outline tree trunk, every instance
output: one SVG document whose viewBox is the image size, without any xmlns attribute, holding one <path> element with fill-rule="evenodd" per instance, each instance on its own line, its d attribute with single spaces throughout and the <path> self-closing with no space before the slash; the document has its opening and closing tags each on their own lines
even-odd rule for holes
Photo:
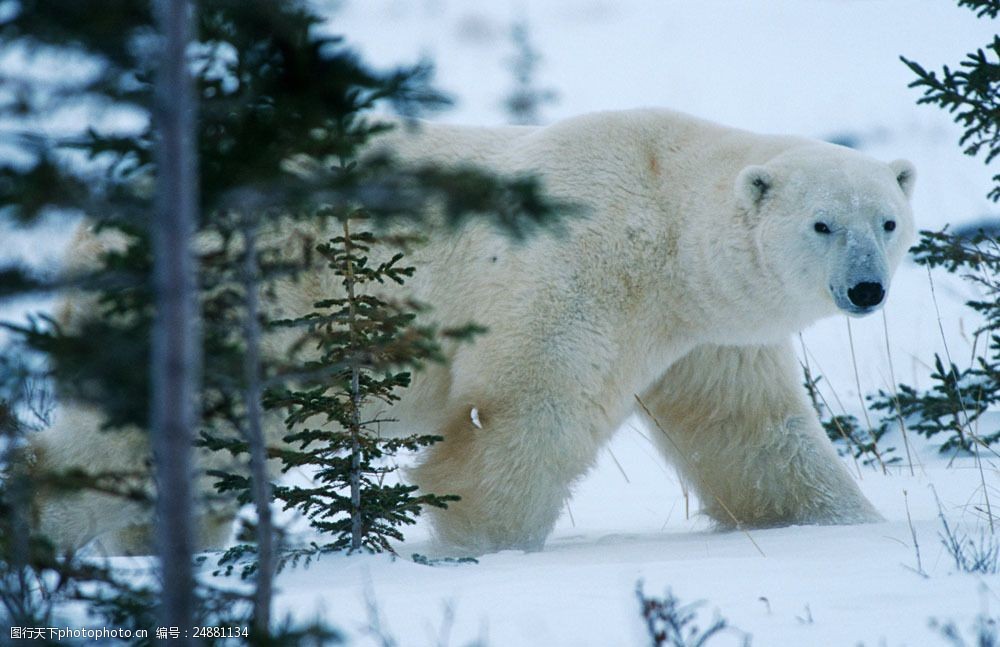
<svg viewBox="0 0 1000 647">
<path fill-rule="evenodd" d="M 345 252 L 347 265 L 345 283 L 349 308 L 349 318 L 351 353 L 351 398 L 352 402 L 350 431 L 351 437 L 351 464 L 349 480 L 350 484 L 351 508 L 351 552 L 360 549 L 362 545 L 363 528 L 361 509 L 361 453 L 360 436 L 361 432 L 360 415 L 361 400 L 360 383 L 360 370 L 358 358 L 357 321 L 355 283 L 353 268 L 353 255 L 348 222 L 346 218 L 343 223 Z"/>
<path fill-rule="evenodd" d="M 259 284 L 259 271 L 256 250 L 256 223 L 248 220 L 256 216 L 247 214 L 247 221 L 244 226 L 244 243 L 246 247 L 244 259 L 243 278 L 245 293 L 245 325 L 246 349 L 244 357 L 245 401 L 247 415 L 246 434 L 251 460 L 252 493 L 257 519 L 258 568 L 254 605 L 253 625 L 256 635 L 261 638 L 269 635 L 271 602 L 274 570 L 273 526 L 270 506 L 271 498 L 271 489 L 266 466 L 266 449 L 262 426 L 260 363 Z"/>
<path fill-rule="evenodd" d="M 162 578 L 161 625 L 182 629 L 178 645 L 195 645 L 195 640 L 184 635 L 193 625 L 194 580 L 192 569 L 192 433 L 198 418 L 196 401 L 200 376 L 200 353 L 196 269 L 191 243 L 197 220 L 198 197 L 192 84 L 185 54 L 191 32 L 191 8 L 187 0 L 158 0 L 156 6 L 163 39 L 163 49 L 157 79 L 154 117 L 159 135 L 156 218 L 153 224 L 154 268 L 157 316 L 152 339 L 151 420 L 157 489 L 156 533 Z"/>
</svg>

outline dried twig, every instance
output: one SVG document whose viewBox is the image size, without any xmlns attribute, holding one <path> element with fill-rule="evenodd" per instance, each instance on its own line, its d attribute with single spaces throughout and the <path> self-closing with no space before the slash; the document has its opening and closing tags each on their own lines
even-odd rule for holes
<svg viewBox="0 0 1000 647">
<path fill-rule="evenodd" d="M 723 500 L 705 483 L 705 488 L 724 510 L 732 520 L 738 530 L 744 533 L 749 540 L 761 555 L 762 557 L 766 557 L 765 553 L 731 510 Z M 679 447 L 638 395 L 634 395 L 635 399 L 646 414 L 654 423 L 657 428 L 671 444 L 674 448 L 678 456 L 681 457 L 690 468 L 694 467 L 690 462 L 687 456 L 683 453 Z"/>
</svg>

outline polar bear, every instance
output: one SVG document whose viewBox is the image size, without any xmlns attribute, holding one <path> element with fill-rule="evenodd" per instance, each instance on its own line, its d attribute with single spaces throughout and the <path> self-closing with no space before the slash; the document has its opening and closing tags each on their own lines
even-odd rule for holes
<svg viewBox="0 0 1000 647">
<path fill-rule="evenodd" d="M 534 173 L 552 198 L 577 205 L 559 229 L 516 243 L 482 220 L 439 232 L 407 257 L 418 269 L 406 293 L 430 305 L 428 323 L 457 326 L 474 320 L 489 330 L 473 343 L 449 348 L 449 363 L 422 371 L 388 414 L 402 433 L 439 433 L 445 439 L 425 452 L 410 475 L 423 490 L 461 496 L 445 510 L 431 510 L 436 536 L 456 552 L 479 554 L 508 548 L 541 549 L 577 479 L 586 473 L 615 430 L 634 412 L 646 417 L 663 454 L 696 492 L 706 514 L 723 527 L 872 522 L 881 519 L 836 455 L 804 393 L 790 337 L 817 319 L 839 313 L 860 317 L 882 306 L 893 274 L 915 236 L 909 201 L 916 173 L 906 160 L 882 163 L 848 148 L 796 137 L 753 134 L 662 109 L 590 114 L 545 127 L 479 128 L 426 124 L 416 130 L 398 129 L 375 144 L 407 163 L 474 164 L 502 174 Z M 96 413 L 70 410 L 52 431 L 39 435 L 40 454 L 54 466 L 80 464 L 100 468 L 143 459 L 148 451 L 140 440 L 95 435 Z M 80 544 L 96 536 L 118 533 L 120 546 L 130 546 L 147 520 L 120 503 L 88 495 L 43 504 L 41 527 L 63 543 Z M 307 312 L 318 299 L 330 298 L 330 281 L 311 274 L 306 281 L 277 288 L 279 306 L 287 312 Z M 84 235 L 79 245 L 85 256 L 96 241 Z M 271 339 L 269 352 L 282 352 L 282 340 Z M 206 546 L 222 540 L 207 532 Z"/>
</svg>

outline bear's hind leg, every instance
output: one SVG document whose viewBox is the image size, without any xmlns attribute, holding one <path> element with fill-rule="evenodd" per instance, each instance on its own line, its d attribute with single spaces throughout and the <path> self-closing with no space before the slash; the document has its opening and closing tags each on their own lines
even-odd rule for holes
<svg viewBox="0 0 1000 647">
<path fill-rule="evenodd" d="M 65 550 L 78 549 L 98 538 L 99 549 L 110 555 L 129 554 L 151 554 L 155 549 L 151 542 L 152 505 L 113 495 L 88 490 L 74 491 L 40 488 L 35 495 L 37 530 Z M 91 474 L 140 473 L 147 469 L 149 458 L 149 435 L 138 429 L 101 431 L 102 414 L 94 408 L 69 401 L 58 410 L 52 427 L 32 436 L 31 441 L 36 464 L 31 469 L 39 473 L 78 470 Z M 196 505 L 197 528 L 196 547 L 200 549 L 224 547 L 238 506 L 235 501 L 226 499 Z M 209 467 L 223 469 L 232 466 L 229 457 L 217 452 L 198 451 L 200 472 Z M 202 473 L 195 481 L 197 497 L 212 492 L 214 479 Z M 154 489 L 150 478 L 132 484 L 152 496 Z"/>
<path fill-rule="evenodd" d="M 447 510 L 430 509 L 436 537 L 451 549 L 475 555 L 506 549 L 540 550 L 555 523 L 570 492 L 571 483 L 593 465 L 600 442 L 588 427 L 594 424 L 595 416 L 588 420 L 586 406 L 562 406 L 539 390 L 533 398 L 507 405 L 478 404 L 476 426 L 471 417 L 472 405 L 460 406 L 442 433 L 444 440 L 429 449 L 423 460 L 410 474 L 424 492 L 459 495 L 461 500 L 449 504 Z"/>
<path fill-rule="evenodd" d="M 882 518 L 866 499 L 824 433 L 797 377 L 795 357 L 789 344 L 761 347 L 701 346 L 674 364 L 658 384 L 642 397 L 656 421 L 648 421 L 657 444 L 697 492 L 704 511 L 722 526 L 769 526 L 793 524 L 825 524 L 875 522 Z"/>
</svg>

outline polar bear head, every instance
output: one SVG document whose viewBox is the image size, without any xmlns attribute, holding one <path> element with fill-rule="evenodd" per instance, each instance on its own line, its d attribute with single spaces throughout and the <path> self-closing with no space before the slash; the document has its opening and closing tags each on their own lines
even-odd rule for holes
<svg viewBox="0 0 1000 647">
<path fill-rule="evenodd" d="M 748 222 L 762 266 L 780 283 L 786 305 L 795 306 L 808 318 L 840 311 L 856 317 L 873 312 L 885 302 L 891 278 L 914 238 L 914 224 L 909 202 L 915 178 L 914 166 L 902 159 L 885 164 L 844 147 L 816 143 L 785 151 L 763 165 L 748 166 L 738 174 L 735 185 L 736 201 Z"/>
</svg>

